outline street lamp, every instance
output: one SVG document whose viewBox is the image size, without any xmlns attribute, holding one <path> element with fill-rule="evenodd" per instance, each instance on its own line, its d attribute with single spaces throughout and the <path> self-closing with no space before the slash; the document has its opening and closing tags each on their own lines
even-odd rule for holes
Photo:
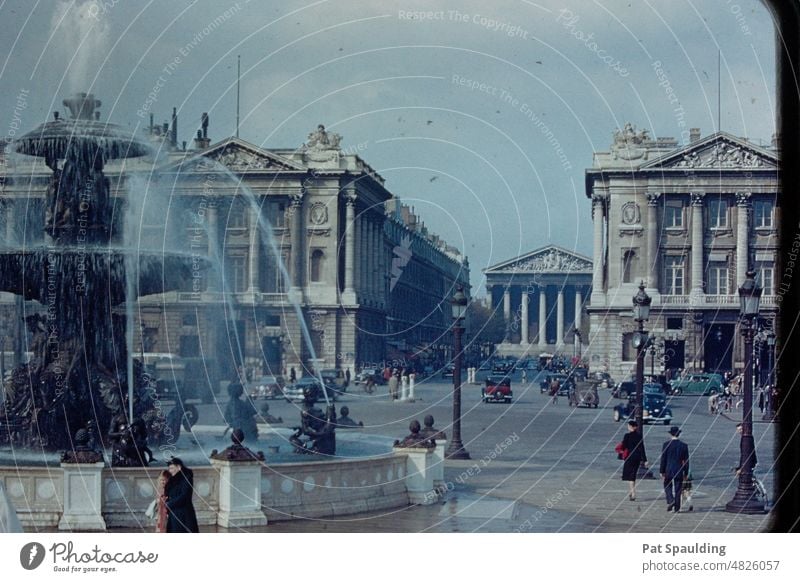
<svg viewBox="0 0 800 582">
<path fill-rule="evenodd" d="M 774 421 L 775 417 L 774 397 L 775 391 L 775 356 L 776 334 L 771 330 L 767 331 L 768 361 L 767 388 L 765 395 L 767 399 L 765 410 L 762 420 L 769 422 Z"/>
<path fill-rule="evenodd" d="M 757 495 L 753 480 L 753 460 L 755 456 L 755 446 L 752 430 L 752 383 L 753 378 L 752 369 L 752 356 L 754 329 L 754 321 L 758 315 L 762 289 L 755 280 L 755 271 L 748 270 L 745 280 L 738 290 L 740 301 L 740 316 L 745 355 L 743 403 L 743 414 L 740 449 L 739 478 L 737 489 L 733 499 L 726 506 L 726 511 L 733 513 L 758 514 L 765 511 L 763 500 Z"/>
<path fill-rule="evenodd" d="M 464 320 L 468 302 L 462 287 L 459 287 L 451 300 L 453 323 L 454 344 L 453 399 L 453 434 L 445 456 L 450 459 L 467 459 L 471 458 L 461 442 L 461 377 L 462 355 L 461 339 L 464 329 L 462 325 Z"/>
<path fill-rule="evenodd" d="M 638 324 L 638 329 L 633 338 L 633 346 L 637 349 L 636 370 L 636 398 L 634 416 L 637 423 L 637 428 L 643 440 L 643 395 L 644 373 L 644 360 L 648 344 L 648 337 L 644 329 L 644 322 L 649 319 L 650 309 L 652 299 L 645 291 L 645 286 L 643 280 L 639 286 L 639 290 L 633 298 L 633 313 L 634 319 Z M 638 478 L 642 479 L 653 478 L 652 473 L 644 467 L 643 462 L 638 469 Z"/>
</svg>

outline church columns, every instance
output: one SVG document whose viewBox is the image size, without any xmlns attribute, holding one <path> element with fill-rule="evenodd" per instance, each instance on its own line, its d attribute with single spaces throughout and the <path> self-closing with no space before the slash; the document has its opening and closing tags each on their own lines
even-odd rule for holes
<svg viewBox="0 0 800 582">
<path fill-rule="evenodd" d="M 593 264 L 592 303 L 597 304 L 603 304 L 605 301 L 605 296 L 603 276 L 604 271 L 603 266 L 604 247 L 603 242 L 603 235 L 605 208 L 605 197 L 593 194 L 592 201 L 593 235 Z"/>
<path fill-rule="evenodd" d="M 582 294 L 580 288 L 576 287 L 575 289 L 575 293 L 574 308 L 575 312 L 574 321 L 574 326 L 576 330 L 580 330 L 582 321 Z"/>
<path fill-rule="evenodd" d="M 528 302 L 529 300 L 527 287 L 522 289 L 521 302 L 521 344 L 527 345 L 529 342 L 529 317 Z"/>
<path fill-rule="evenodd" d="M 302 217 L 303 192 L 302 190 L 290 195 L 290 199 L 291 227 L 290 232 L 292 264 L 292 289 L 300 291 L 303 285 L 303 267 L 304 263 L 303 259 L 304 245 L 302 228 L 303 224 Z"/>
<path fill-rule="evenodd" d="M 736 279 L 735 283 L 736 287 L 740 286 L 745 279 L 749 264 L 748 228 L 749 230 L 748 218 L 748 214 L 751 192 L 736 192 L 737 214 L 736 262 Z"/>
<path fill-rule="evenodd" d="M 564 341 L 564 289 L 562 285 L 558 290 L 557 301 L 557 318 L 556 341 L 556 345 L 559 346 L 563 345 Z"/>
<path fill-rule="evenodd" d="M 538 346 L 542 349 L 546 348 L 547 344 L 547 317 L 546 294 L 546 286 L 539 286 L 539 331 Z"/>
<path fill-rule="evenodd" d="M 259 277 L 260 235 L 259 221 L 260 213 L 260 208 L 254 207 L 250 207 L 250 226 L 249 239 L 248 262 L 248 280 L 247 293 L 255 293 L 260 291 L 258 281 Z"/>
<path fill-rule="evenodd" d="M 344 291 L 349 297 L 354 299 L 355 251 L 355 213 L 356 195 L 354 191 L 348 190 L 345 194 L 346 213 L 345 236 L 345 262 L 344 285 Z"/>
<path fill-rule="evenodd" d="M 504 289 L 503 302 L 503 308 L 504 320 L 507 327 L 510 324 L 511 312 L 511 304 L 510 287 L 506 286 Z"/>
</svg>

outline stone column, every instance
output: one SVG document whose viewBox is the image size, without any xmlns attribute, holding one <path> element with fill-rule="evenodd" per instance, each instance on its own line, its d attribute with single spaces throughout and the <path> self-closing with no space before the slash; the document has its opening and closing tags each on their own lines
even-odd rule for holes
<svg viewBox="0 0 800 582">
<path fill-rule="evenodd" d="M 348 190 L 345 194 L 346 213 L 345 234 L 345 262 L 344 285 L 344 293 L 354 297 L 355 255 L 355 217 L 356 195 L 354 191 Z"/>
<path fill-rule="evenodd" d="M 259 286 L 260 229 L 259 227 L 260 209 L 251 207 L 250 210 L 250 225 L 248 259 L 248 293 L 255 293 L 260 291 Z"/>
<path fill-rule="evenodd" d="M 582 321 L 582 294 L 580 289 L 576 287 L 575 292 L 575 309 L 574 326 L 576 330 L 580 330 Z"/>
<path fill-rule="evenodd" d="M 504 320 L 507 326 L 509 325 L 511 316 L 511 304 L 510 287 L 506 286 L 504 289 L 503 304 L 503 308 Z"/>
<path fill-rule="evenodd" d="M 658 276 L 658 238 L 657 215 L 657 207 L 659 198 L 662 193 L 656 192 L 648 192 L 646 195 L 648 200 L 647 217 L 647 243 L 648 261 L 649 279 L 647 287 L 657 292 L 659 287 Z"/>
<path fill-rule="evenodd" d="M 593 236 L 594 253 L 593 254 L 593 270 L 592 303 L 604 304 L 605 300 L 603 259 L 604 255 L 603 240 L 603 234 L 605 207 L 605 196 L 593 195 L 592 200 Z"/>
<path fill-rule="evenodd" d="M 523 291 L 521 298 L 521 344 L 525 345 L 529 345 L 529 317 L 528 302 L 529 300 L 527 286 Z"/>
<path fill-rule="evenodd" d="M 704 193 L 699 193 L 695 192 L 691 194 L 692 219 L 691 240 L 691 296 L 695 298 L 700 298 L 703 294 L 703 209 Z"/>
<path fill-rule="evenodd" d="M 737 212 L 737 227 L 736 250 L 736 280 L 735 282 L 737 289 L 745 279 L 749 264 L 749 247 L 748 242 L 749 218 L 750 192 L 736 192 Z"/>
<path fill-rule="evenodd" d="M 290 238 L 292 261 L 292 288 L 298 290 L 302 289 L 304 280 L 303 273 L 303 267 L 304 263 L 303 256 L 304 251 L 302 209 L 303 209 L 303 196 L 304 192 L 302 190 L 290 195 L 291 204 L 290 208 L 291 216 L 291 227 Z"/>
<path fill-rule="evenodd" d="M 238 528 L 260 526 L 265 526 L 269 523 L 262 509 L 261 467 L 263 463 L 256 460 L 249 461 L 243 460 L 226 460 L 213 458 L 210 463 L 219 472 L 219 513 L 217 517 L 217 524 L 226 528 Z"/>
<path fill-rule="evenodd" d="M 207 230 L 208 252 L 209 257 L 214 260 L 220 259 L 218 264 L 221 269 L 221 260 L 218 233 L 218 209 L 216 203 L 213 202 L 208 205 L 207 212 Z M 219 278 L 221 274 L 212 269 L 209 273 L 208 291 L 219 291 L 220 287 L 220 282 Z"/>
<path fill-rule="evenodd" d="M 546 286 L 539 286 L 539 333 L 538 344 L 540 348 L 546 348 L 547 344 L 547 317 L 546 294 Z"/>
<path fill-rule="evenodd" d="M 557 322 L 556 345 L 563 345 L 564 335 L 564 298 L 563 287 L 560 287 L 558 291 L 557 302 Z"/>
<path fill-rule="evenodd" d="M 106 531 L 106 525 L 102 512 L 103 486 L 103 479 L 102 474 L 105 463 L 101 461 L 96 463 L 61 463 L 63 474 L 63 501 L 64 509 L 58 524 L 58 529 L 64 531 Z"/>
</svg>

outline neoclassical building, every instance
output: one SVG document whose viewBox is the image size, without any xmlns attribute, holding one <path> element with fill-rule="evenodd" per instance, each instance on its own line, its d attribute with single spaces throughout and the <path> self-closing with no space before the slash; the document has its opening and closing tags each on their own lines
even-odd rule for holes
<svg viewBox="0 0 800 582">
<path fill-rule="evenodd" d="M 152 141 L 162 154 L 154 160 L 128 160 L 126 167 L 109 163 L 105 168 L 116 195 L 129 188 L 132 202 L 134 245 L 181 250 L 197 258 L 184 290 L 142 298 L 135 309 L 134 351 L 203 360 L 208 373 L 229 381 L 240 364 L 262 373 L 282 373 L 294 367 L 299 375 L 311 367 L 353 369 L 364 363 L 380 363 L 386 358 L 387 340 L 400 341 L 419 332 L 408 321 L 398 330 L 397 317 L 416 317 L 418 310 L 446 300 L 459 283 L 469 292 L 469 272 L 466 258 L 428 233 L 409 227 L 397 213 L 398 204 L 381 176 L 360 157 L 341 150 L 341 137 L 319 126 L 298 149 L 265 149 L 232 136 L 212 145 L 207 135 L 207 118 L 191 149 L 177 147 L 176 117 L 171 128 L 151 128 Z M 0 217 L 8 245 L 46 244 L 41 227 L 43 197 L 50 171 L 37 160 L 6 156 L 2 151 Z M 0 294 L 4 338 L 12 338 L 0 348 L 9 356 L 23 331 L 18 324 L 19 301 L 6 294 Z M 451 322 L 438 316 L 421 319 L 422 338 L 444 334 Z M 407 235 L 411 245 L 401 268 L 394 264 Z M 414 291 L 424 285 L 424 303 Z M 37 310 L 37 305 L 25 305 L 26 311 Z"/>
<path fill-rule="evenodd" d="M 721 132 L 701 138 L 699 129 L 691 129 L 689 143 L 681 146 L 672 138 L 653 139 L 629 125 L 615 133 L 610 151 L 595 153 L 593 167 L 586 170 L 586 195 L 591 199 L 594 233 L 594 266 L 592 292 L 589 305 L 591 365 L 608 368 L 613 376 L 626 376 L 635 367 L 635 351 L 630 342 L 636 325 L 632 318 L 632 299 L 641 280 L 653 299 L 651 315 L 646 327 L 655 338 L 655 352 L 646 356 L 646 367 L 653 366 L 657 373 L 668 368 L 720 372 L 743 368 L 743 343 L 737 326 L 739 307 L 737 292 L 748 268 L 754 268 L 763 291 L 760 326 L 774 329 L 779 301 L 776 266 L 781 199 L 778 178 L 778 142 L 774 139 L 770 148 Z"/>
<path fill-rule="evenodd" d="M 560 352 L 572 355 L 576 342 L 586 342 L 588 335 L 588 325 L 584 324 L 583 311 L 592 289 L 592 261 L 587 257 L 554 245 L 549 245 L 526 254 L 497 264 L 484 269 L 487 291 L 493 308 L 502 312 L 506 325 L 506 339 L 497 347 L 499 354 L 514 355 Z"/>
</svg>

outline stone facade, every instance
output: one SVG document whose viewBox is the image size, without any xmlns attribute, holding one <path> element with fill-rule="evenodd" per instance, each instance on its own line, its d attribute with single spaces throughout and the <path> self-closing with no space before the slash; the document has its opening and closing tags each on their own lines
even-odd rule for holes
<svg viewBox="0 0 800 582">
<path fill-rule="evenodd" d="M 591 199 L 594 230 L 594 270 L 589 312 L 591 332 L 589 340 L 590 364 L 596 368 L 605 368 L 618 379 L 630 374 L 635 366 L 635 351 L 630 343 L 636 325 L 632 317 L 632 299 L 641 280 L 653 300 L 650 319 L 644 326 L 655 338 L 655 347 L 645 358 L 645 370 L 661 373 L 669 369 L 717 372 L 731 371 L 743 367 L 743 345 L 737 326 L 739 303 L 737 291 L 749 266 L 754 268 L 763 291 L 760 326 L 774 329 L 779 298 L 776 262 L 778 248 L 777 227 L 780 217 L 777 141 L 769 149 L 722 132 L 701 138 L 698 130 L 692 130 L 690 143 L 680 147 L 673 138 L 652 139 L 628 125 L 616 133 L 610 151 L 595 153 L 593 167 L 586 170 L 586 195 Z"/>
<path fill-rule="evenodd" d="M 498 347 L 498 352 L 507 355 L 538 354 L 557 351 L 571 355 L 582 355 L 582 344 L 588 337 L 588 322 L 583 316 L 585 304 L 591 292 L 592 272 L 593 266 L 589 257 L 551 245 L 492 266 L 484 270 L 488 295 L 491 299 L 492 309 L 502 313 L 506 324 L 506 338 Z"/>
<path fill-rule="evenodd" d="M 184 291 L 143 297 L 135 308 L 134 352 L 144 352 L 149 363 L 176 357 L 195 362 L 194 376 L 211 375 L 206 385 L 217 391 L 220 380 L 232 380 L 242 363 L 253 374 L 287 374 L 294 367 L 298 377 L 313 368 L 357 369 L 361 364 L 382 362 L 386 356 L 387 332 L 396 330 L 393 315 L 417 307 L 416 298 L 402 292 L 423 283 L 430 293 L 451 294 L 455 279 L 468 286 L 469 274 L 466 258 L 431 235 L 414 229 L 396 216 L 397 200 L 385 187 L 383 178 L 360 157 L 340 150 L 341 137 L 319 126 L 299 149 L 265 149 L 232 136 L 213 145 L 204 133 L 195 140 L 195 149 L 180 150 L 162 136 L 152 136 L 162 154 L 156 161 L 128 160 L 126 165 L 108 163 L 105 170 L 117 194 L 123 189 L 143 190 L 130 198 L 137 221 L 131 226 L 137 237 L 135 244 L 182 250 L 198 259 Z M 0 223 L 9 245 L 43 245 L 40 203 L 50 175 L 41 160 L 3 156 L 0 198 Z M 26 305 L 8 294 L 0 294 L 0 323 L 4 326 L 3 367 L 9 369 L 21 348 L 14 345 L 22 332 L 15 314 L 24 308 L 28 314 L 42 308 L 33 302 Z M 397 249 L 405 232 L 411 239 L 411 253 L 395 282 L 390 278 Z M 442 334 L 449 321 L 427 321 Z M 304 321 L 310 344 L 300 323 Z M 149 179 L 151 170 L 158 184 Z"/>
</svg>

